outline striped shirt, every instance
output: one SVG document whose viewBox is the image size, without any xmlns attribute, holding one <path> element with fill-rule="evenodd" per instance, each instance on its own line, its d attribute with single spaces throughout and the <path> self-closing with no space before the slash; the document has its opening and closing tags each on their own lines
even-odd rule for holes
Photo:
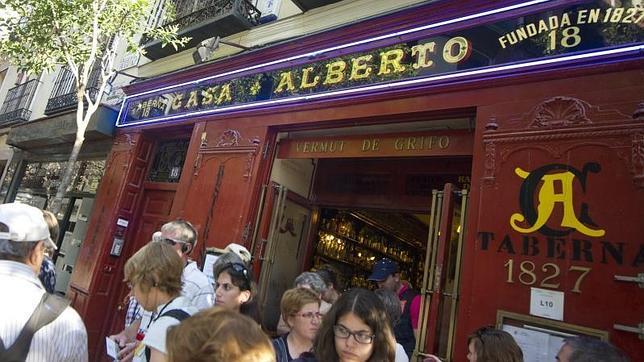
<svg viewBox="0 0 644 362">
<path fill-rule="evenodd" d="M 45 291 L 33 270 L 25 264 L 6 260 L 0 260 L 0 285 L 3 291 L 11 295 L 0 298 L 0 337 L 7 349 L 11 346 L 40 301 Z M 26 362 L 65 362 L 88 361 L 87 331 L 80 317 L 74 309 L 68 307 L 52 322 L 42 328 L 34 334 Z"/>
</svg>

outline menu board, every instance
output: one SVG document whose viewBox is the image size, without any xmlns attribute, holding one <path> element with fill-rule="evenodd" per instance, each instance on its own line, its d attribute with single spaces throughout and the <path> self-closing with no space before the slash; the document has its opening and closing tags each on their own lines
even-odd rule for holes
<svg viewBox="0 0 644 362">
<path fill-rule="evenodd" d="M 549 362 L 556 361 L 556 356 L 563 343 L 566 338 L 578 336 L 586 336 L 608 341 L 608 332 L 604 331 L 545 318 L 499 310 L 497 313 L 496 327 L 511 334 L 523 352 L 523 358 L 525 362 Z"/>
</svg>

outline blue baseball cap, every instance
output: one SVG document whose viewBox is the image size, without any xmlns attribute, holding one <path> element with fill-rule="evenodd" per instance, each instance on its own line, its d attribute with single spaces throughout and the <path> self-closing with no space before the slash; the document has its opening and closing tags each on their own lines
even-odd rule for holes
<svg viewBox="0 0 644 362">
<path fill-rule="evenodd" d="M 398 264 L 394 261 L 387 258 L 383 258 L 374 264 L 371 275 L 368 278 L 369 281 L 383 281 L 393 274 L 398 272 Z"/>
</svg>

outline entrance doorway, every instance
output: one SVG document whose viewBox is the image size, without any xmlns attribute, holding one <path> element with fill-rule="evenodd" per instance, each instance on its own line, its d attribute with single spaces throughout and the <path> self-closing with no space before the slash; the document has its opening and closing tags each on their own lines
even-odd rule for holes
<svg viewBox="0 0 644 362">
<path fill-rule="evenodd" d="M 401 132 L 373 134 L 374 128 L 357 128 L 311 131 L 304 134 L 280 134 L 279 150 L 271 171 L 271 184 L 267 185 L 258 235 L 254 242 L 261 244 L 260 302 L 264 307 L 265 320 L 265 325 L 270 331 L 276 328 L 281 294 L 292 285 L 299 272 L 327 267 L 337 271 L 340 290 L 356 287 L 375 289 L 377 285 L 367 280 L 374 262 L 386 257 L 398 263 L 402 279 L 423 296 L 416 354 L 420 357 L 431 352 L 449 361 L 456 316 L 456 301 L 461 249 L 471 169 L 471 155 L 460 149 L 449 155 L 431 156 L 431 148 L 419 153 L 418 148 L 438 147 L 438 139 L 446 133 L 410 128 Z M 384 150 L 385 141 L 390 140 L 392 147 L 382 157 L 360 157 L 362 139 L 374 140 Z M 472 137 L 472 133 L 464 131 L 453 138 L 443 139 L 443 145 L 459 141 L 458 137 Z M 305 148 L 317 152 L 316 157 L 306 158 L 296 152 L 305 153 Z M 396 152 L 405 147 L 408 153 L 401 157 Z M 358 149 L 350 149 L 350 141 L 358 145 Z M 290 152 L 284 152 L 282 147 L 289 147 Z M 368 132 L 368 138 L 359 132 Z M 293 236 L 289 241 L 285 234 Z"/>
</svg>

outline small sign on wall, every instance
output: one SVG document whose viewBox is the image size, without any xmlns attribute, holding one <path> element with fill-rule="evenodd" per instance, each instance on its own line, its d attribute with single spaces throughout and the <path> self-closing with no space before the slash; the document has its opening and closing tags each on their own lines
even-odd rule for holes
<svg viewBox="0 0 644 362">
<path fill-rule="evenodd" d="M 564 292 L 543 289 L 531 287 L 530 310 L 530 314 L 533 315 L 558 320 L 563 320 L 564 300 Z"/>
<path fill-rule="evenodd" d="M 278 18 L 281 5 L 281 0 L 259 0 L 256 4 L 257 8 L 261 13 L 260 23 L 264 24 L 265 23 L 276 20 Z"/>
</svg>

